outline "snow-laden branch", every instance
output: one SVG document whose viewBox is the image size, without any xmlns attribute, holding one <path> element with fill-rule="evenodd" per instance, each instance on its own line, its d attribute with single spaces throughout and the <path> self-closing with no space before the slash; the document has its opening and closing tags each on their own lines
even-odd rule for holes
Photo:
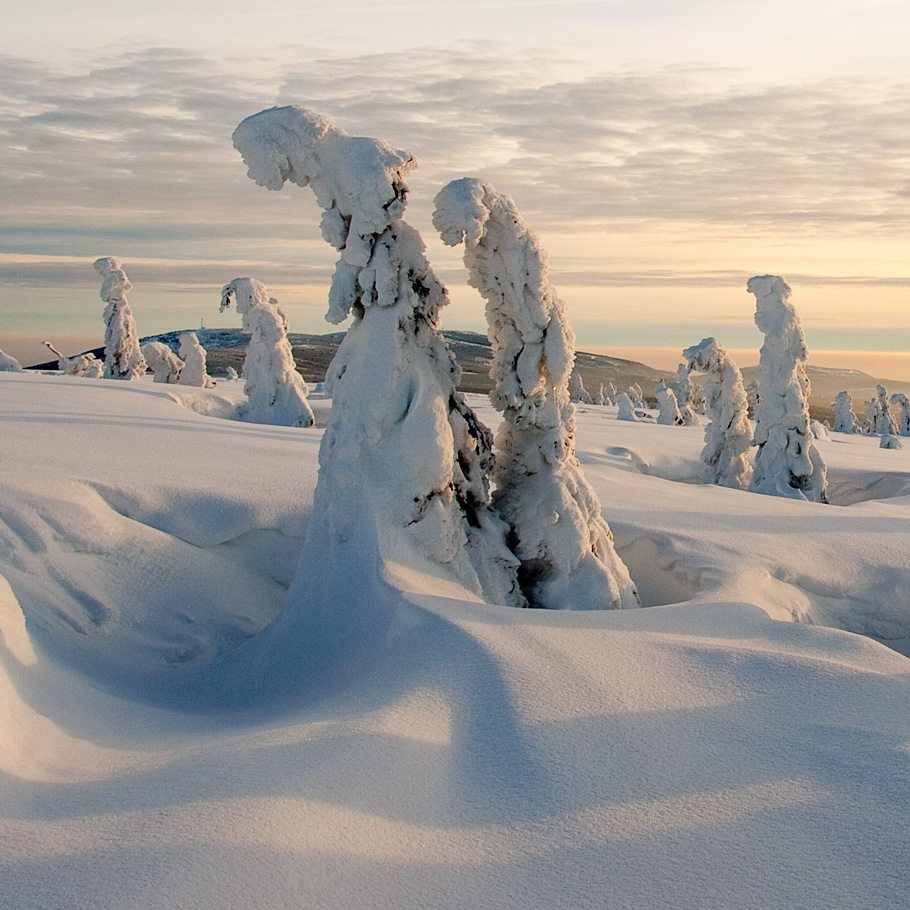
<svg viewBox="0 0 910 910">
<path fill-rule="evenodd" d="M 567 322 L 566 308 L 548 281 L 546 255 L 509 198 L 479 180 L 466 178 L 449 183 L 437 196 L 433 222 L 446 244 L 464 243 L 464 259 L 470 282 L 484 296 L 493 352 L 490 375 L 494 382 L 490 400 L 504 416 L 497 439 L 495 503 L 512 528 L 515 550 L 521 560 L 522 586 L 532 606 L 568 609 L 635 607 L 639 602 L 628 571 L 616 553 L 610 529 L 601 514 L 600 502 L 575 459 L 575 409 L 570 400 L 569 381 L 575 358 L 575 336 Z"/>
</svg>

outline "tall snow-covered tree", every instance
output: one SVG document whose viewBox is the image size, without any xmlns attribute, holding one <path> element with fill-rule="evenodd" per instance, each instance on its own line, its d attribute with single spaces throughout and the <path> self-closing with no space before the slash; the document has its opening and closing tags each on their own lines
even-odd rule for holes
<svg viewBox="0 0 910 910">
<path fill-rule="evenodd" d="M 207 355 L 205 349 L 200 343 L 195 332 L 190 331 L 181 333 L 179 337 L 179 348 L 178 353 L 184 364 L 177 379 L 177 384 L 181 385 L 208 388 L 215 387 L 215 381 L 207 374 Z"/>
<path fill-rule="evenodd" d="M 314 423 L 314 415 L 307 401 L 308 389 L 305 382 L 297 370 L 287 335 L 288 327 L 287 316 L 260 281 L 248 277 L 234 279 L 222 288 L 221 313 L 234 302 L 244 329 L 251 334 L 242 370 L 248 402 L 240 410 L 240 418 L 252 422 L 297 427 L 311 427 Z"/>
<path fill-rule="evenodd" d="M 747 454 L 752 445 L 752 428 L 748 418 L 748 404 L 741 373 L 722 345 L 713 338 L 706 338 L 700 344 L 689 347 L 681 353 L 689 368 L 705 374 L 703 390 L 706 401 L 706 415 L 710 421 L 705 430 L 705 445 L 701 454 L 703 469 L 702 482 L 742 489 L 748 487 L 752 474 L 752 468 L 747 459 Z"/>
<path fill-rule="evenodd" d="M 326 390 L 333 398 L 332 415 L 321 444 L 319 478 L 304 553 L 337 546 L 356 535 L 361 540 L 372 534 L 380 554 L 405 549 L 492 602 L 524 605 L 516 574 L 518 561 L 506 544 L 507 526 L 491 506 L 488 479 L 493 457 L 491 436 L 456 389 L 460 371 L 438 328 L 439 314 L 449 295 L 430 268 L 420 236 L 403 218 L 407 195 L 406 176 L 416 165 L 415 158 L 378 140 L 350 136 L 319 115 L 296 106 L 269 109 L 244 120 L 234 132 L 234 142 L 256 184 L 279 191 L 287 181 L 311 188 L 323 210 L 322 237 L 340 252 L 329 296 L 328 321 L 337 325 L 353 313 L 354 319 L 326 375 Z"/>
<path fill-rule="evenodd" d="M 184 362 L 178 357 L 174 353 L 168 345 L 157 341 L 147 341 L 141 345 L 141 351 L 146 360 L 148 369 L 153 374 L 155 383 L 177 383 L 184 367 Z"/>
<path fill-rule="evenodd" d="M 490 371 L 494 384 L 490 401 L 504 416 L 496 441 L 495 502 L 512 529 L 514 549 L 521 560 L 521 585 L 532 606 L 560 609 L 601 609 L 639 606 L 637 594 L 627 569 L 615 551 L 612 534 L 601 513 L 601 505 L 575 457 L 575 408 L 570 399 L 569 384 L 575 357 L 575 338 L 567 320 L 566 309 L 548 280 L 547 260 L 535 234 L 525 225 L 512 200 L 477 179 L 466 178 L 449 183 L 436 197 L 433 221 L 446 245 L 464 244 L 464 260 L 471 284 L 484 296 L 493 354 Z"/>
<path fill-rule="evenodd" d="M 910 398 L 906 395 L 900 392 L 892 394 L 890 401 L 892 405 L 900 406 L 900 412 L 898 420 L 898 431 L 901 436 L 906 437 L 910 436 Z"/>
<path fill-rule="evenodd" d="M 832 431 L 851 434 L 859 433 L 859 423 L 853 411 L 853 399 L 849 392 L 845 390 L 839 392 L 832 403 L 835 419 Z"/>
<path fill-rule="evenodd" d="M 672 389 L 662 382 L 656 390 L 656 396 L 658 404 L 659 415 L 657 419 L 658 424 L 679 426 L 683 424 L 683 418 L 679 410 L 675 394 Z"/>
<path fill-rule="evenodd" d="M 101 257 L 94 262 L 93 267 L 102 278 L 100 297 L 107 304 L 103 316 L 106 325 L 105 338 L 105 357 L 104 378 L 131 380 L 140 379 L 146 371 L 146 363 L 140 349 L 139 340 L 133 316 L 125 295 L 133 287 L 123 270 L 120 260 L 112 257 Z"/>
<path fill-rule="evenodd" d="M 789 302 L 790 288 L 780 276 L 755 276 L 747 282 L 747 290 L 756 297 L 755 323 L 766 338 L 760 352 L 760 401 L 756 414 L 755 443 L 758 447 L 750 489 L 756 492 L 826 503 L 826 466 L 812 438 L 808 404 L 809 382 L 805 369 L 807 351 L 803 331 L 793 305 Z"/>
</svg>

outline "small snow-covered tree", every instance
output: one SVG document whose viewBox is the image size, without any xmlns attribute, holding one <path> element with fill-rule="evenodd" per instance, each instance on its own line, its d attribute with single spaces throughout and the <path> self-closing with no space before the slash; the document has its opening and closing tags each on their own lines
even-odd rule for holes
<svg viewBox="0 0 910 910">
<path fill-rule="evenodd" d="M 237 278 L 223 287 L 220 309 L 221 313 L 234 302 L 244 329 L 251 334 L 242 371 L 245 382 L 244 390 L 248 400 L 239 412 L 242 419 L 252 422 L 297 427 L 311 427 L 314 423 L 314 415 L 307 401 L 308 389 L 296 366 L 287 336 L 288 324 L 286 314 L 258 280 L 250 278 Z"/>
<path fill-rule="evenodd" d="M 880 416 L 879 426 L 880 448 L 895 449 L 904 448 L 898 436 L 898 429 L 891 414 L 889 401 L 886 388 L 880 384 L 876 386 L 877 393 L 878 409 Z"/>
<path fill-rule="evenodd" d="M 615 402 L 618 407 L 617 419 L 627 421 L 638 421 L 638 417 L 635 412 L 635 408 L 632 400 L 628 394 L 624 392 L 618 392 L 615 396 Z"/>
<path fill-rule="evenodd" d="M 612 382 L 609 381 L 605 389 L 605 404 L 611 405 L 615 404 L 615 399 L 617 392 L 616 388 Z"/>
<path fill-rule="evenodd" d="M 607 403 L 606 399 L 606 395 L 604 383 L 601 382 L 597 393 L 594 399 L 595 405 L 603 406 Z"/>
<path fill-rule="evenodd" d="M 278 191 L 288 181 L 312 189 L 323 211 L 322 236 L 340 252 L 329 296 L 328 321 L 338 324 L 354 313 L 354 320 L 328 370 L 325 385 L 333 400 L 331 419 L 321 443 L 319 476 L 304 550 L 331 563 L 331 554 L 356 535 L 365 547 L 368 534 L 379 554 L 404 549 L 412 560 L 422 558 L 492 602 L 524 605 L 516 574 L 518 561 L 506 544 L 507 526 L 491 506 L 488 476 L 492 467 L 492 438 L 456 387 L 460 371 L 438 328 L 440 308 L 448 302 L 448 293 L 430 268 L 420 235 L 402 219 L 408 194 L 404 178 L 416 165 L 415 158 L 376 139 L 352 137 L 312 111 L 295 106 L 266 110 L 244 120 L 234 132 L 234 142 L 256 184 Z"/>
<path fill-rule="evenodd" d="M 207 358 L 205 349 L 200 343 L 195 332 L 190 331 L 181 333 L 179 337 L 179 356 L 184 364 L 177 380 L 177 384 L 205 388 L 211 388 L 215 387 L 215 381 L 207 374 Z"/>
<path fill-rule="evenodd" d="M 638 383 L 634 383 L 630 386 L 629 386 L 626 392 L 635 407 L 643 409 L 645 406 L 643 391 L 641 387 Z"/>
<path fill-rule="evenodd" d="M 471 284 L 484 296 L 493 356 L 490 371 L 494 384 L 490 401 L 504 416 L 497 438 L 495 502 L 512 529 L 515 553 L 521 558 L 521 585 L 532 606 L 560 609 L 624 608 L 640 605 L 627 569 L 615 551 L 612 534 L 601 513 L 600 503 L 575 457 L 575 408 L 570 400 L 569 383 L 575 357 L 575 338 L 567 320 L 566 308 L 549 282 L 546 256 L 535 234 L 525 225 L 512 200 L 480 180 L 465 178 L 450 183 L 436 195 L 433 222 L 446 245 L 464 244 L 464 260 Z"/>
<path fill-rule="evenodd" d="M 901 436 L 906 437 L 910 436 L 910 398 L 906 395 L 898 392 L 891 395 L 890 404 L 900 406 L 900 412 L 898 420 L 898 431 Z"/>
<path fill-rule="evenodd" d="M 705 374 L 704 393 L 706 401 L 706 415 L 710 421 L 705 430 L 705 445 L 700 456 L 704 466 L 702 482 L 742 489 L 748 487 L 753 471 L 746 457 L 752 443 L 752 429 L 748 416 L 748 403 L 740 371 L 723 346 L 713 338 L 706 338 L 701 343 L 685 349 L 682 355 L 687 361 L 689 368 Z"/>
<path fill-rule="evenodd" d="M 99 297 L 107 303 L 103 316 L 106 325 L 104 378 L 131 380 L 140 379 L 146 371 L 146 362 L 141 352 L 135 322 L 125 295 L 133 287 L 121 266 L 120 260 L 112 257 L 101 257 L 94 262 L 93 267 L 103 279 Z"/>
<path fill-rule="evenodd" d="M 656 396 L 658 404 L 659 414 L 657 421 L 658 424 L 679 426 L 683 424 L 683 419 L 678 407 L 675 394 L 672 389 L 662 382 L 656 390 Z"/>
<path fill-rule="evenodd" d="M 239 375 L 234 367 L 228 366 L 225 372 L 225 377 L 226 381 L 235 381 L 239 379 Z"/>
<path fill-rule="evenodd" d="M 832 431 L 851 434 L 859 433 L 859 424 L 853 411 L 853 397 L 845 390 L 837 394 L 832 404 L 835 420 Z"/>
<path fill-rule="evenodd" d="M 174 354 L 170 347 L 162 342 L 148 341 L 141 345 L 141 351 L 146 361 L 148 370 L 153 373 L 155 383 L 177 383 L 184 367 L 184 362 Z"/>
<path fill-rule="evenodd" d="M 572 378 L 570 396 L 570 400 L 583 404 L 592 404 L 593 401 L 589 393 L 585 388 L 581 374 L 577 371 L 573 371 Z"/>
<path fill-rule="evenodd" d="M 766 338 L 760 352 L 760 402 L 757 410 L 754 442 L 758 447 L 750 490 L 761 493 L 826 502 L 826 467 L 811 435 L 808 402 L 809 384 L 804 365 L 807 359 L 805 339 L 796 311 L 789 301 L 790 289 L 781 277 L 768 275 L 752 277 L 746 287 L 756 298 L 755 322 Z"/>
<path fill-rule="evenodd" d="M 683 425 L 689 426 L 696 425 L 700 423 L 693 401 L 693 389 L 686 364 L 679 364 L 677 368 L 677 379 L 673 386 L 677 401 L 677 406 L 683 421 Z"/>
<path fill-rule="evenodd" d="M 20 362 L 16 358 L 11 355 L 6 354 L 0 349 L 0 372 L 21 372 L 23 369 Z"/>
<path fill-rule="evenodd" d="M 99 378 L 102 374 L 102 363 L 96 359 L 94 354 L 90 352 L 69 358 L 64 355 L 50 342 L 45 341 L 44 345 L 58 357 L 58 369 L 66 375 L 87 378 Z"/>
</svg>

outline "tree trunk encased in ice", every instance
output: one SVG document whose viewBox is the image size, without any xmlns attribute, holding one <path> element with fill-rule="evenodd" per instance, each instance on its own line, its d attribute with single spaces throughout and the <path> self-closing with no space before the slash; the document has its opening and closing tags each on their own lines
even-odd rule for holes
<svg viewBox="0 0 910 910">
<path fill-rule="evenodd" d="M 574 334 L 568 324 L 565 306 L 548 281 L 546 255 L 510 200 L 482 181 L 467 178 L 450 183 L 436 196 L 433 221 L 446 245 L 463 243 L 470 284 L 484 296 L 493 356 L 489 373 L 494 383 L 490 401 L 505 416 L 497 435 L 495 503 L 512 528 L 513 548 L 521 560 L 522 586 L 532 606 L 562 609 L 620 608 L 640 605 L 627 569 L 614 550 L 613 538 L 593 489 L 585 479 L 575 455 L 575 411 L 568 389 L 575 357 Z"/>
<path fill-rule="evenodd" d="M 700 456 L 704 467 L 702 481 L 738 489 L 746 489 L 752 477 L 752 468 L 747 459 L 747 454 L 752 445 L 752 429 L 748 416 L 748 404 L 741 373 L 722 345 L 712 337 L 681 352 L 689 368 L 705 374 L 703 391 L 706 402 L 706 415 L 710 421 L 705 429 L 705 445 Z"/>
<path fill-rule="evenodd" d="M 339 323 L 353 312 L 354 320 L 326 374 L 326 391 L 333 399 L 331 418 L 320 447 L 320 469 L 304 555 L 340 545 L 357 533 L 375 535 L 378 551 L 399 562 L 395 547 L 406 548 L 408 561 L 419 557 L 442 569 L 446 576 L 492 602 L 524 605 L 516 574 L 518 561 L 506 545 L 507 526 L 491 507 L 487 478 L 492 464 L 491 437 L 456 388 L 459 369 L 438 328 L 439 309 L 448 302 L 448 294 L 431 270 L 419 234 L 402 219 L 408 191 L 403 178 L 417 165 L 413 157 L 378 140 L 350 136 L 314 112 L 294 106 L 265 110 L 241 122 L 233 139 L 255 183 L 277 191 L 288 181 L 312 189 L 323 211 L 322 236 L 340 252 L 329 296 L 328 322 Z"/>
<path fill-rule="evenodd" d="M 286 314 L 258 280 L 250 278 L 236 278 L 222 288 L 221 313 L 234 302 L 244 329 L 251 333 L 242 370 L 248 402 L 239 411 L 240 418 L 251 422 L 304 428 L 312 426 L 316 420 L 307 400 L 308 388 L 297 370 L 290 344 L 287 337 L 288 323 Z"/>
<path fill-rule="evenodd" d="M 112 257 L 101 257 L 92 264 L 103 280 L 99 295 L 107 304 L 103 316 L 106 325 L 104 378 L 131 380 L 140 379 L 146 371 L 146 362 L 141 352 L 135 322 L 125 295 L 132 287 L 121 266 L 120 260 Z"/>
<path fill-rule="evenodd" d="M 750 490 L 756 492 L 826 503 L 826 466 L 814 442 L 811 431 L 808 405 L 809 383 L 805 368 L 807 353 L 804 335 L 795 310 L 789 301 L 790 289 L 780 276 L 755 276 L 748 281 L 746 289 L 756 297 L 755 323 L 766 338 L 760 352 L 760 402 L 757 409 L 754 442 L 758 447 Z"/>
</svg>

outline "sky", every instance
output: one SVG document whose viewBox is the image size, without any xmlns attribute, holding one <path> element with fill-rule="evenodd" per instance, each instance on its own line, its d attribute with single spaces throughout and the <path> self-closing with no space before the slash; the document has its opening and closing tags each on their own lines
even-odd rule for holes
<svg viewBox="0 0 910 910">
<path fill-rule="evenodd" d="M 433 266 L 452 294 L 442 327 L 485 331 L 482 300 L 467 285 L 460 252 L 444 247 L 432 227 L 433 196 L 452 178 L 476 175 L 511 197 L 549 255 L 551 280 L 566 303 L 582 349 L 616 353 L 672 370 L 682 348 L 713 334 L 746 365 L 757 362 L 762 337 L 753 324 L 754 300 L 744 289 L 750 275 L 771 273 L 787 278 L 816 365 L 853 366 L 885 378 L 910 379 L 910 64 L 910 3 L 872 0 L 482 0 L 377 2 L 267 0 L 256 7 L 233 0 L 148 4 L 125 0 L 76 6 L 56 0 L 13 1 L 0 36 L 0 346 L 29 363 L 43 359 L 42 337 L 75 351 L 103 343 L 99 281 L 91 263 L 102 254 L 120 257 L 134 287 L 129 297 L 141 335 L 197 326 L 240 326 L 235 313 L 217 314 L 221 285 L 245 274 L 264 281 L 289 312 L 292 332 L 334 331 L 323 319 L 335 253 L 318 235 L 319 211 L 309 191 L 291 186 L 273 194 L 250 182 L 230 137 L 239 120 L 268 106 L 296 103 L 314 109 L 351 134 L 377 137 L 417 157 L 406 218 L 423 234 Z"/>
</svg>

